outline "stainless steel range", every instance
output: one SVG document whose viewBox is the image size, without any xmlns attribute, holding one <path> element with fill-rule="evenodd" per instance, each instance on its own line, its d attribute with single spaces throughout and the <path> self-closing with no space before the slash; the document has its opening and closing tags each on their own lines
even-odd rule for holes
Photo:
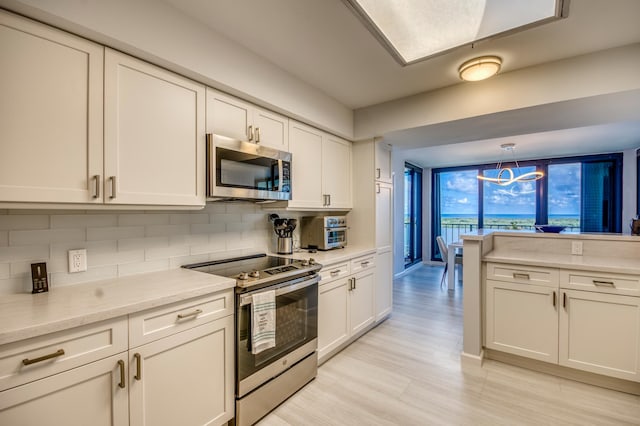
<svg viewBox="0 0 640 426">
<path fill-rule="evenodd" d="M 236 424 L 241 425 L 253 424 L 315 377 L 317 372 L 317 353 L 318 287 L 320 266 L 313 259 L 297 260 L 260 254 L 251 256 L 187 265 L 182 267 L 198 271 L 235 278 L 237 283 L 235 300 L 236 312 Z M 270 315 L 275 332 L 275 339 L 271 334 L 258 332 L 256 320 L 266 313 Z M 257 350 L 263 343 L 266 335 L 271 347 Z M 272 303 L 263 304 L 265 296 L 274 298 Z"/>
</svg>

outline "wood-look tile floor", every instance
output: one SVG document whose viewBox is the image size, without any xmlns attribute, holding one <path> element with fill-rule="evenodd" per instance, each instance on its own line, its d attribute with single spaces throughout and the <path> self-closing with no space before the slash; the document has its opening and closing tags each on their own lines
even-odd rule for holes
<svg viewBox="0 0 640 426">
<path fill-rule="evenodd" d="M 580 383 L 488 360 L 481 367 L 461 367 L 459 356 L 462 344 L 462 288 L 458 286 L 454 294 L 438 284 L 443 269 L 438 266 L 423 266 L 394 282 L 394 310 L 392 316 L 321 366 L 317 378 L 259 422 L 259 426 L 338 425 L 632 425 L 640 425 L 640 397 Z"/>
</svg>

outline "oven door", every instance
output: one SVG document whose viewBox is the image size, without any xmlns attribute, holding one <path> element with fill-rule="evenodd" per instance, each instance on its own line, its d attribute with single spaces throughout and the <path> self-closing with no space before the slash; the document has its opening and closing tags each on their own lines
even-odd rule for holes
<svg viewBox="0 0 640 426">
<path fill-rule="evenodd" d="M 347 245 L 347 227 L 335 227 L 331 228 L 325 228 L 325 245 L 327 249 L 338 247 L 343 247 Z"/>
<path fill-rule="evenodd" d="M 318 299 L 318 289 L 319 275 L 314 275 L 301 278 L 285 283 L 238 295 L 237 309 L 236 348 L 236 388 L 237 396 L 241 397 L 315 351 L 317 347 Z M 252 300 L 254 294 L 273 289 L 276 291 L 276 346 L 256 354 L 252 354 Z"/>
</svg>

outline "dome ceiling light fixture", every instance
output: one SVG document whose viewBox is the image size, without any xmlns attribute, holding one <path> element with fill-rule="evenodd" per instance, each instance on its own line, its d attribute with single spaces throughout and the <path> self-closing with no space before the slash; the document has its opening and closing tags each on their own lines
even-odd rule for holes
<svg viewBox="0 0 640 426">
<path fill-rule="evenodd" d="M 532 172 L 524 173 L 520 173 L 520 168 L 517 160 L 515 160 L 515 143 L 505 143 L 499 147 L 505 152 L 511 152 L 518 174 L 515 173 L 512 168 L 507 167 L 503 167 L 502 157 L 495 168 L 498 170 L 497 178 L 489 177 L 482 175 L 478 175 L 476 179 L 486 181 L 501 186 L 508 186 L 514 183 L 530 182 L 538 180 L 544 176 L 543 172 L 537 170 Z"/>
<path fill-rule="evenodd" d="M 483 56 L 481 57 L 474 58 L 465 62 L 459 67 L 458 72 L 461 79 L 465 81 L 479 81 L 487 79 L 497 74 L 502 66 L 502 59 L 497 56 Z"/>
</svg>

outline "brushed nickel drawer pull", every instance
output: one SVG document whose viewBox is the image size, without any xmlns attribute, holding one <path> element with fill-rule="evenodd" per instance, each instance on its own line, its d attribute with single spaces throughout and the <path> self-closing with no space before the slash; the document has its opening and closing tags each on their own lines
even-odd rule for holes
<svg viewBox="0 0 640 426">
<path fill-rule="evenodd" d="M 116 183 L 116 176 L 112 176 L 110 177 L 111 185 L 111 193 L 109 197 L 111 199 L 115 199 L 116 197 L 116 192 L 117 188 Z"/>
<path fill-rule="evenodd" d="M 22 362 L 25 366 L 51 359 L 61 356 L 65 354 L 65 351 L 62 349 L 58 349 L 56 352 L 52 353 L 36 358 L 31 359 L 27 358 L 23 359 Z"/>
<path fill-rule="evenodd" d="M 337 276 L 341 271 L 341 269 L 335 269 L 337 270 L 330 271 L 330 275 L 333 277 Z"/>
<path fill-rule="evenodd" d="M 594 285 L 597 286 L 603 286 L 616 288 L 614 282 L 610 281 L 592 280 Z"/>
<path fill-rule="evenodd" d="M 370 261 L 362 261 L 361 264 L 362 267 L 367 267 L 369 265 Z"/>
<path fill-rule="evenodd" d="M 516 279 L 523 279 L 530 280 L 530 275 L 525 273 L 518 273 L 514 272 L 513 274 L 513 278 Z"/>
<path fill-rule="evenodd" d="M 126 384 L 125 371 L 125 364 L 123 360 L 118 360 L 118 364 L 120 371 L 120 381 L 118 385 L 121 388 L 125 388 Z"/>
<path fill-rule="evenodd" d="M 93 197 L 95 199 L 99 198 L 100 196 L 100 175 L 95 175 L 93 176 L 95 187 L 95 191 Z"/>
<path fill-rule="evenodd" d="M 141 357 L 140 353 L 136 353 L 135 352 L 134 357 L 136 361 L 136 373 L 134 377 L 136 380 L 140 381 L 142 377 Z"/>
<path fill-rule="evenodd" d="M 187 314 L 178 314 L 177 317 L 179 320 L 184 319 L 191 317 L 197 316 L 203 312 L 201 309 L 197 309 L 192 312 Z"/>
</svg>

